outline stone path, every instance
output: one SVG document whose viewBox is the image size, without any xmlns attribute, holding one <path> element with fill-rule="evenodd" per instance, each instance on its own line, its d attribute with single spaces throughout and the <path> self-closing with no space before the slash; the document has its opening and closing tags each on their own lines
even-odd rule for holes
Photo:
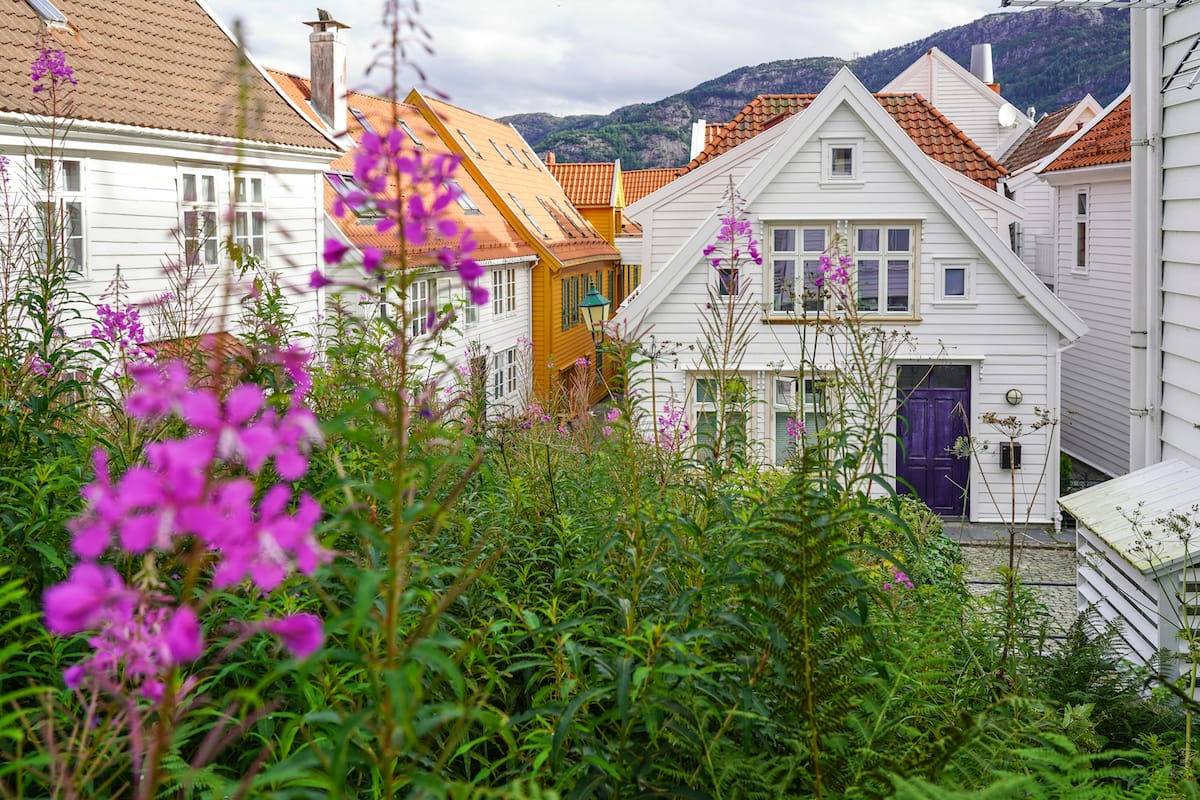
<svg viewBox="0 0 1200 800">
<path fill-rule="evenodd" d="M 1018 536 L 1016 554 L 1017 570 L 1025 586 L 1029 587 L 1047 607 L 1053 617 L 1051 623 L 1054 634 L 1061 635 L 1076 616 L 1076 555 L 1073 531 L 1056 534 L 1048 530 L 1036 529 Z M 1008 535 L 996 526 L 946 524 L 946 533 L 960 543 L 967 566 L 968 587 L 975 594 L 981 595 L 994 591 L 1002 585 L 997 569 L 1008 565 Z"/>
</svg>

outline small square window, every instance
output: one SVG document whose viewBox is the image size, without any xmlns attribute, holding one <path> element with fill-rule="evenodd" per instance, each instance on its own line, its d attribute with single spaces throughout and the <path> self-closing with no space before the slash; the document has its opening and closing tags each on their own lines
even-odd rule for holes
<svg viewBox="0 0 1200 800">
<path fill-rule="evenodd" d="M 972 277 L 973 267 L 971 262 L 963 261 L 936 261 L 937 287 L 937 300 L 942 301 L 962 302 L 972 300 Z"/>
<path fill-rule="evenodd" d="M 861 148 L 861 141 L 845 139 L 826 139 L 821 142 L 822 154 L 822 177 L 824 181 L 828 181 L 846 184 L 856 183 L 860 180 L 859 159 Z"/>
<path fill-rule="evenodd" d="M 853 158 L 854 152 L 852 147 L 833 147 L 831 154 L 831 176 L 836 177 L 853 177 L 854 173 L 854 167 Z"/>
<path fill-rule="evenodd" d="M 964 267 L 947 267 L 944 273 L 944 281 L 943 285 L 945 297 L 949 298 L 954 297 L 966 297 L 966 271 Z"/>
<path fill-rule="evenodd" d="M 717 292 L 718 296 L 734 296 L 738 294 L 739 288 L 738 269 L 730 267 L 721 267 L 717 269 Z"/>
</svg>

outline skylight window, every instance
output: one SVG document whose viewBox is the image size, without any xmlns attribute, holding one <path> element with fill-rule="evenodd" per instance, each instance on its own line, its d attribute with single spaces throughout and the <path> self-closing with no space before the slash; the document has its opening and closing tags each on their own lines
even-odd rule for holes
<svg viewBox="0 0 1200 800">
<path fill-rule="evenodd" d="M 458 204 L 466 214 L 482 214 L 481 210 L 473 200 L 463 189 L 461 185 L 457 180 L 450 178 L 445 181 L 446 186 L 456 190 L 456 199 Z"/>
<path fill-rule="evenodd" d="M 573 218 L 567 213 L 555 198 L 551 198 L 551 200 L 562 216 L 573 225 L 583 238 L 587 238 L 588 234 Z"/>
<path fill-rule="evenodd" d="M 422 140 L 416 135 L 405 121 L 401 119 L 396 119 L 397 124 L 417 147 L 422 148 L 424 147 Z"/>
<path fill-rule="evenodd" d="M 352 107 L 348 109 L 360 125 L 366 132 L 377 133 L 372 125 L 361 110 Z"/>
<path fill-rule="evenodd" d="M 483 155 L 467 134 L 462 129 L 458 129 L 458 134 L 473 152 L 478 157 L 482 159 Z"/>
<path fill-rule="evenodd" d="M 509 197 L 538 233 L 542 235 L 544 239 L 550 239 L 549 235 L 543 230 L 530 213 L 521 203 L 514 193 L 509 193 Z"/>
<path fill-rule="evenodd" d="M 44 22 L 52 24 L 63 25 L 67 25 L 67 17 L 61 12 L 48 0 L 25 0 L 28 4 L 38 15 Z"/>
<path fill-rule="evenodd" d="M 496 151 L 500 156 L 507 164 L 512 165 L 512 161 L 504 153 L 497 142 L 493 139 L 489 139 L 490 143 L 492 144 Z"/>
<path fill-rule="evenodd" d="M 532 164 L 533 164 L 536 169 L 541 170 L 541 165 L 540 160 L 537 156 L 533 154 L 528 150 L 523 148 L 522 151 L 525 155 L 527 160 Z"/>
<path fill-rule="evenodd" d="M 563 219 L 552 209 L 545 199 L 539 196 L 536 198 L 543 208 L 556 223 L 565 236 L 571 239 L 576 238 L 575 234 L 570 231 Z"/>
<path fill-rule="evenodd" d="M 512 144 L 507 144 L 507 147 L 519 164 L 520 163 L 524 168 L 528 169 L 529 167 L 518 153 Z"/>
<path fill-rule="evenodd" d="M 344 201 L 352 191 L 362 193 L 360 188 L 349 173 L 326 172 L 325 178 Z M 382 215 L 372 204 L 354 208 L 357 216 L 361 218 L 376 218 Z"/>
</svg>

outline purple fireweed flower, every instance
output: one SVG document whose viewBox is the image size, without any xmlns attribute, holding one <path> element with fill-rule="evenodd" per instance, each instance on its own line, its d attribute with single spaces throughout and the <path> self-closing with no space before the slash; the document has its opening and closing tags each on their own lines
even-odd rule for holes
<svg viewBox="0 0 1200 800">
<path fill-rule="evenodd" d="M 35 94 L 54 89 L 66 84 L 77 85 L 72 69 L 66 62 L 64 51 L 53 49 L 41 49 L 38 58 L 31 64 L 31 72 L 32 90 Z"/>
<path fill-rule="evenodd" d="M 45 623 L 48 630 L 59 635 L 70 635 L 90 628 L 112 608 L 132 606 L 133 602 L 131 594 L 118 574 L 110 567 L 85 562 L 75 565 L 67 580 L 48 589 L 44 596 Z"/>
<path fill-rule="evenodd" d="M 309 288 L 318 289 L 331 285 L 333 281 L 319 270 L 314 270 L 310 273 L 309 280 Z"/>
<path fill-rule="evenodd" d="M 801 441 L 806 434 L 806 427 L 803 421 L 789 417 L 786 421 L 786 432 L 787 436 L 793 443 Z"/>
<path fill-rule="evenodd" d="M 329 238 L 325 240 L 323 259 L 326 264 L 337 264 L 341 262 L 350 248 L 349 245 L 337 239 Z"/>
<path fill-rule="evenodd" d="M 285 646 L 298 658 L 305 658 L 318 650 L 323 642 L 322 621 L 313 614 L 301 613 L 268 622 L 265 628 L 279 637 Z"/>
</svg>

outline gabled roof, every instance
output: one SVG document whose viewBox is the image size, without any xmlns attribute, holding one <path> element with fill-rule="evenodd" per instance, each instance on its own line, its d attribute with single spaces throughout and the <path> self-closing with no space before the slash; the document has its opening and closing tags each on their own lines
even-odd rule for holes
<svg viewBox="0 0 1200 800">
<path fill-rule="evenodd" d="M 941 82 L 936 80 L 935 72 L 939 70 L 956 78 L 959 85 L 969 90 L 985 103 L 994 107 L 997 111 L 1002 107 L 1010 104 L 1000 95 L 997 84 L 986 84 L 942 50 L 933 46 L 880 90 L 885 93 L 909 91 L 919 91 L 933 102 L 937 102 L 937 91 Z"/>
<path fill-rule="evenodd" d="M 849 69 L 843 68 L 816 98 L 806 104 L 807 111 L 786 122 L 786 126 L 746 143 L 724 157 L 678 179 L 671 192 L 674 198 L 686 193 L 690 184 L 712 179 L 723 163 L 758 147 L 763 151 L 752 168 L 734 189 L 747 208 L 752 208 L 755 201 L 796 154 L 820 129 L 838 107 L 846 106 L 866 123 L 895 158 L 913 177 L 948 218 L 971 240 L 1015 293 L 1066 340 L 1074 340 L 1086 333 L 1087 326 L 1015 255 L 978 214 L 965 207 L 962 198 L 940 170 L 886 112 L 884 107 L 866 90 Z M 696 265 L 703 263 L 703 249 L 717 237 L 720 227 L 719 211 L 714 210 L 679 250 L 662 267 L 656 267 L 650 281 L 618 309 L 619 318 L 639 322 L 669 296 Z"/>
<path fill-rule="evenodd" d="M 535 258 L 535 252 L 509 223 L 465 169 L 459 169 L 455 176 L 465 195 L 478 208 L 478 212 L 468 212 L 457 203 L 447 209 L 449 217 L 461 227 L 469 227 L 478 246 L 472 257 L 481 262 L 518 257 Z M 394 128 L 397 120 L 401 120 L 420 140 L 421 151 L 427 155 L 455 153 L 424 120 L 417 108 L 360 92 L 348 91 L 346 102 L 378 132 L 382 133 Z M 334 211 L 339 194 L 328 178 L 324 185 L 325 208 L 330 217 L 335 220 L 345 240 L 360 250 L 369 246 L 394 254 L 400 249 L 395 231 L 380 234 L 375 227 L 377 220 L 369 217 L 356 217 L 352 212 L 340 217 Z M 271 70 L 271 76 L 297 104 L 317 118 L 309 103 L 311 89 L 309 79 Z M 420 247 L 408 247 L 410 264 L 418 266 L 432 262 L 441 248 L 449 243 L 445 240 L 435 239 Z M 332 161 L 329 172 L 343 177 L 353 172 L 354 154 L 353 150 Z M 347 134 L 357 143 L 365 131 L 356 114 L 348 114 Z M 405 188 L 391 181 L 388 190 L 397 194 Z"/>
<path fill-rule="evenodd" d="M 619 259 L 620 255 L 576 210 L 557 181 L 514 127 L 424 95 L 414 89 L 405 100 L 420 110 L 425 121 L 438 131 L 444 142 L 462 156 L 464 168 L 473 173 L 478 183 L 493 193 L 493 201 L 503 209 L 510 222 L 530 243 L 543 248 L 562 264 Z"/>
<path fill-rule="evenodd" d="M 993 189 L 998 179 L 1006 174 L 1002 166 L 920 95 L 915 94 L 875 94 L 877 101 L 929 157 Z M 688 172 L 807 108 L 818 95 L 809 94 L 789 95 L 760 95 L 750 102 L 726 127 L 724 135 L 713 139 L 682 171 Z"/>
<path fill-rule="evenodd" d="M 558 181 L 573 204 L 578 207 L 624 207 L 624 200 L 621 188 L 623 174 L 618 160 L 614 162 L 586 163 L 563 163 L 549 160 L 545 165 Z"/>
<path fill-rule="evenodd" d="M 622 172 L 622 178 L 626 202 L 629 206 L 677 178 L 681 173 L 680 168 L 658 168 L 656 169 L 626 170 Z"/>
<path fill-rule="evenodd" d="M 1079 101 L 1044 115 L 1000 160 L 1010 174 L 1016 173 L 1052 154 L 1083 126 L 1102 113 L 1102 109 L 1089 94 Z"/>
<path fill-rule="evenodd" d="M 56 7 L 66 16 L 69 27 L 51 30 L 48 47 L 62 49 L 78 83 L 72 90 L 71 119 L 248 140 L 334 152 L 334 144 L 287 102 L 253 61 L 239 71 L 239 51 L 231 36 L 199 0 L 54 0 Z M 26 0 L 4 0 L 0 20 L 0 111 L 29 115 L 42 114 L 31 90 L 30 66 L 38 54 L 45 25 Z M 239 79 L 244 80 L 248 95 L 244 109 L 239 106 Z"/>
<path fill-rule="evenodd" d="M 1127 93 L 1103 115 L 1086 128 L 1042 170 L 1043 174 L 1057 171 L 1122 163 L 1131 161 L 1131 97 Z"/>
</svg>

